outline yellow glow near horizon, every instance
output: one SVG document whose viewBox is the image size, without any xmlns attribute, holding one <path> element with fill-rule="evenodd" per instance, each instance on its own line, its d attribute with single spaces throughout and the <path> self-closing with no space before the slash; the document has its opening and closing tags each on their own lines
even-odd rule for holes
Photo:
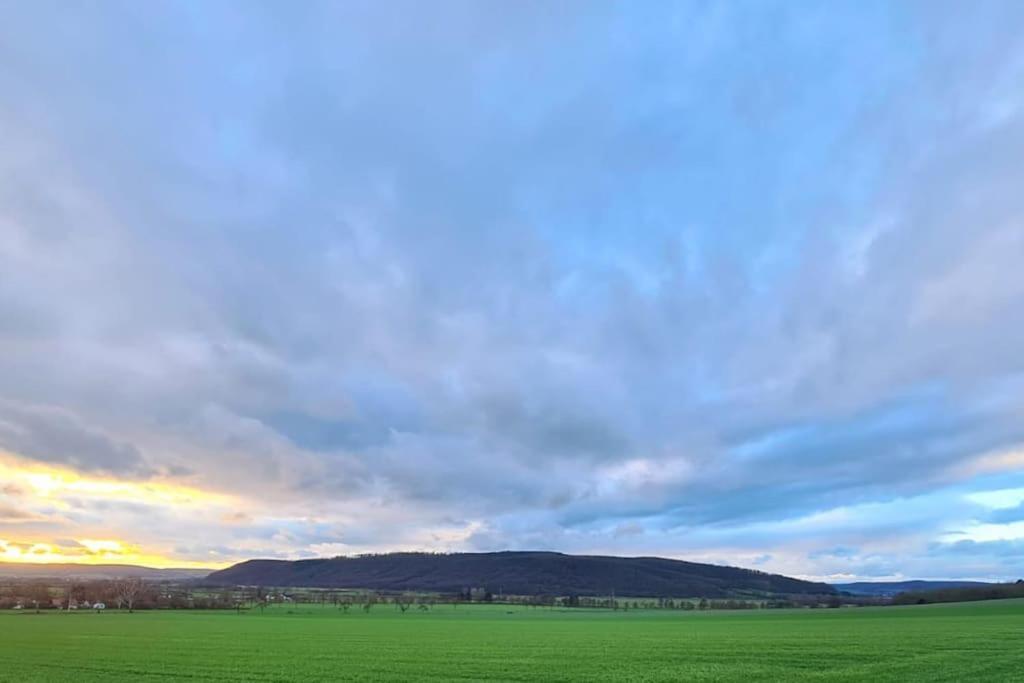
<svg viewBox="0 0 1024 683">
<path fill-rule="evenodd" d="M 229 495 L 205 490 L 163 479 L 132 480 L 81 473 L 67 467 L 27 461 L 9 453 L 0 452 L 0 503 L 6 495 L 19 502 L 17 506 L 38 509 L 65 511 L 82 501 L 130 503 L 166 509 L 188 511 L 192 514 L 218 519 L 228 511 L 237 511 L 243 502 Z M 41 538 L 37 535 L 27 536 L 15 532 L 16 526 L 10 524 L 0 539 L 0 561 L 26 563 L 137 564 L 151 567 L 214 568 L 229 565 L 219 556 L 216 561 L 182 560 L 121 540 L 114 530 L 77 530 L 84 538 L 79 538 L 73 528 L 60 532 L 60 536 Z M 54 542 L 52 538 L 70 538 L 74 541 Z"/>
<path fill-rule="evenodd" d="M 227 566 L 230 562 L 204 562 L 192 560 L 182 560 L 142 551 L 139 547 L 111 539 L 76 539 L 81 547 L 73 549 L 43 542 L 18 542 L 0 538 L 0 561 L 29 564 L 71 563 L 76 564 L 125 564 L 138 565 L 156 568 L 204 568 L 215 569 Z"/>
<path fill-rule="evenodd" d="M 230 496 L 172 482 L 159 480 L 139 481 L 89 476 L 64 467 L 24 462 L 12 457 L 0 455 L 0 482 L 13 484 L 24 489 L 34 497 L 52 501 L 66 494 L 96 497 L 108 500 L 177 506 L 200 505 L 229 505 L 236 501 Z"/>
</svg>

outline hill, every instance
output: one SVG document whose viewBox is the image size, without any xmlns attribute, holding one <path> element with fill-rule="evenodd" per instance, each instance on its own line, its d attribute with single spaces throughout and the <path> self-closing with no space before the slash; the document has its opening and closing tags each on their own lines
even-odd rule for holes
<svg viewBox="0 0 1024 683">
<path fill-rule="evenodd" d="M 248 585 L 368 589 L 372 590 L 456 592 L 472 587 L 518 595 L 617 595 L 643 597 L 731 597 L 772 594 L 830 594 L 836 592 L 831 586 L 746 569 L 651 557 L 575 556 L 552 552 L 505 552 L 458 554 L 401 553 L 293 561 L 250 560 L 210 574 L 203 582 L 212 585 Z"/>
<path fill-rule="evenodd" d="M 921 604 L 955 602 L 965 602 L 1019 598 L 1024 598 L 1024 580 L 1019 580 L 1015 583 L 993 584 L 983 584 L 979 586 L 957 587 L 900 593 L 892 601 L 896 604 Z"/>
<path fill-rule="evenodd" d="M 39 578 L 86 579 L 140 578 L 152 580 L 190 580 L 204 577 L 210 573 L 209 569 L 155 568 L 132 565 L 107 564 L 103 565 L 92 565 L 69 563 L 37 564 L 0 562 L 0 577 L 5 578 L 32 579 Z"/>
<path fill-rule="evenodd" d="M 856 595 L 890 597 L 903 592 L 937 590 L 955 588 L 985 587 L 993 584 L 971 581 L 944 581 L 910 580 L 895 582 L 860 582 L 837 584 L 831 584 L 839 591 Z"/>
</svg>

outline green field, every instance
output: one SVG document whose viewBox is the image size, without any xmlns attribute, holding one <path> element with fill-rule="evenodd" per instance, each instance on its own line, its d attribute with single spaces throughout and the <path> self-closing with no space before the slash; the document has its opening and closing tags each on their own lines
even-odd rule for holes
<svg viewBox="0 0 1024 683">
<path fill-rule="evenodd" d="M 991 602 L 880 608 L 716 612 L 559 610 L 496 606 L 438 606 L 431 612 L 400 613 L 379 604 L 370 614 L 310 606 L 276 607 L 261 613 L 167 611 L 127 613 L 0 613 L 0 681 L 164 681 L 181 679 L 229 681 L 388 680 L 540 680 L 563 681 L 793 680 L 940 681 L 1024 680 L 1024 599 Z"/>
</svg>

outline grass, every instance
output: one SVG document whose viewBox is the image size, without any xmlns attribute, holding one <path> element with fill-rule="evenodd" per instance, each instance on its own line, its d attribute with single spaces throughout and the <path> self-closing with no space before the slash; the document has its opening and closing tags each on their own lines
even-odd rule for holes
<svg viewBox="0 0 1024 683">
<path fill-rule="evenodd" d="M 988 602 L 879 608 L 716 612 L 557 610 L 496 606 L 438 606 L 431 612 L 397 613 L 391 606 L 377 605 L 369 615 L 313 606 L 278 606 L 261 613 L 162 611 L 127 613 L 0 613 L 0 681 L 168 681 L 175 680 L 260 681 L 358 680 L 741 681 L 763 680 L 896 681 L 1007 681 L 1024 679 L 1024 599 Z"/>
</svg>

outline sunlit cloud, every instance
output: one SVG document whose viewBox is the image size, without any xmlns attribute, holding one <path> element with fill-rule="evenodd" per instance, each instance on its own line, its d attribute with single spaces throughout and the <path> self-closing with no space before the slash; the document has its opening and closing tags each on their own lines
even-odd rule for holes
<svg viewBox="0 0 1024 683">
<path fill-rule="evenodd" d="M 1024 500 L 1024 487 L 1016 488 L 978 491 L 966 495 L 967 499 L 989 508 L 996 509 L 1010 508 L 1021 504 Z"/>
<path fill-rule="evenodd" d="M 1019 521 L 1000 524 L 981 523 L 970 525 L 943 536 L 940 540 L 947 542 L 971 541 L 981 543 L 996 541 L 1008 541 L 1024 539 L 1024 521 Z"/>
<path fill-rule="evenodd" d="M 237 497 L 203 490 L 190 486 L 164 481 L 136 481 L 94 477 L 65 468 L 24 461 L 9 455 L 0 454 L 0 481 L 23 492 L 26 497 L 58 503 L 69 497 L 98 499 L 108 501 L 131 502 L 159 506 L 184 507 L 201 507 L 228 506 L 238 502 Z"/>
<path fill-rule="evenodd" d="M 981 454 L 977 457 L 955 465 L 950 468 L 952 474 L 958 479 L 968 479 L 982 475 L 1005 472 L 1024 472 L 1024 448 L 1014 448 Z"/>
<path fill-rule="evenodd" d="M 62 536 L 83 531 L 81 520 L 96 517 L 97 521 L 86 524 L 95 531 L 110 531 L 115 519 L 109 510 L 112 505 L 132 507 L 171 516 L 183 524 L 234 515 L 241 521 L 252 519 L 247 514 L 236 509 L 246 503 L 236 496 L 208 491 L 170 481 L 138 481 L 80 473 L 68 468 L 27 461 L 9 454 L 0 454 L 0 480 L 4 485 L 1 494 L 17 501 L 19 516 L 13 520 L 3 517 L 4 508 L 0 506 L 0 521 L 8 525 L 58 527 Z M 180 566 L 222 566 L 229 562 L 222 558 L 173 557 L 146 547 L 146 543 L 132 543 L 112 538 L 76 538 L 73 544 L 43 540 L 39 531 L 24 531 L 15 536 L 0 537 L 0 560 L 11 562 L 51 563 L 55 562 L 110 563 L 134 563 L 157 567 Z M 145 538 L 145 530 L 133 525 L 120 531 Z"/>
</svg>

